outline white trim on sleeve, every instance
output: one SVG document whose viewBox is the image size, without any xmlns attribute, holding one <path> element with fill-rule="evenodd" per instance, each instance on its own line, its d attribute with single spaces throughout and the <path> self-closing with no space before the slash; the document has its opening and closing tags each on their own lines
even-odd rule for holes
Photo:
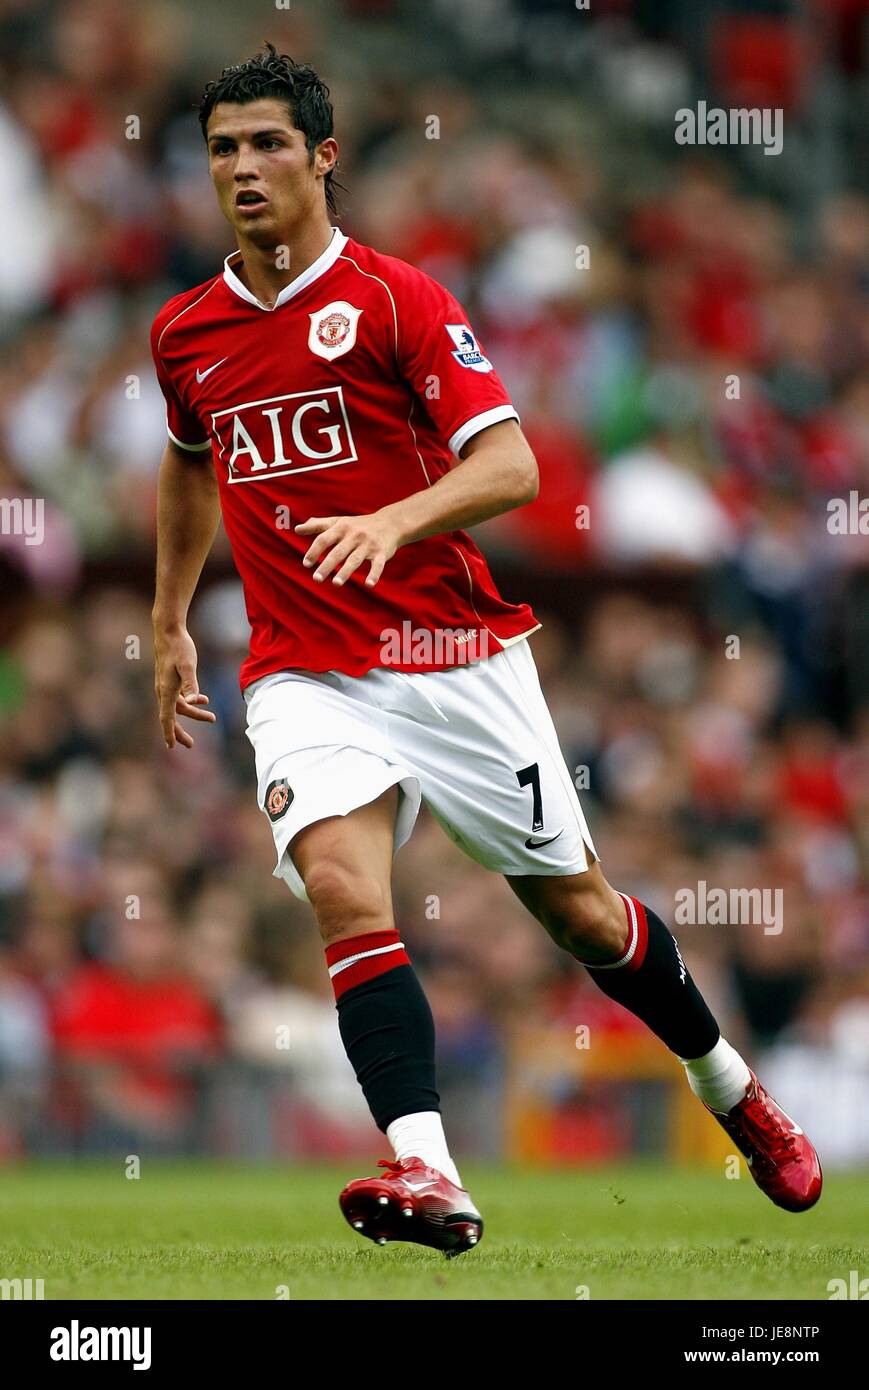
<svg viewBox="0 0 869 1390">
<path fill-rule="evenodd" d="M 475 434 L 491 425 L 512 418 L 519 420 L 518 411 L 510 404 L 505 404 L 485 411 L 473 417 L 464 423 L 449 439 L 449 448 L 457 457 L 461 449 Z"/>
<path fill-rule="evenodd" d="M 190 452 L 200 452 L 211 448 L 211 440 L 209 439 L 202 443 L 192 444 L 182 441 L 176 437 L 167 424 L 167 432 L 171 441 L 180 448 Z"/>
</svg>

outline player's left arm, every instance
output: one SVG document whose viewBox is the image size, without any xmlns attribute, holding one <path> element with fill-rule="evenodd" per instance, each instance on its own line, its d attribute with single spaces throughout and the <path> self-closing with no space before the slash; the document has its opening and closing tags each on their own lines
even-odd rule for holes
<svg viewBox="0 0 869 1390">
<path fill-rule="evenodd" d="M 433 535 L 469 527 L 532 501 L 538 494 L 538 472 L 535 457 L 516 419 L 511 419 L 492 424 L 473 435 L 460 450 L 460 461 L 428 489 L 421 490 L 368 516 L 312 518 L 296 527 L 298 534 L 315 537 L 302 563 L 315 569 L 313 578 L 322 582 L 331 575 L 333 583 L 341 585 L 367 560 L 370 565 L 365 584 L 375 586 L 387 562 L 402 545 Z"/>
</svg>

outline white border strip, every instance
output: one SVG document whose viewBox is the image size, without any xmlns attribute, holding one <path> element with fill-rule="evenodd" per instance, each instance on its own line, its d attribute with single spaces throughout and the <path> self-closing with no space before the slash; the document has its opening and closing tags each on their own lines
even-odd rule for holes
<svg viewBox="0 0 869 1390">
<path fill-rule="evenodd" d="M 294 279 L 280 290 L 273 306 L 263 305 L 234 272 L 232 262 L 237 262 L 242 255 L 240 248 L 230 254 L 224 260 L 223 280 L 232 292 L 241 299 L 264 312 L 273 312 L 321 277 L 334 263 L 349 238 L 337 226 L 333 226 L 330 242 L 318 258 Z"/>
<path fill-rule="evenodd" d="M 376 956 L 404 948 L 404 943 L 400 941 L 380 948 L 375 948 L 368 951 L 361 952 L 345 958 L 329 968 L 328 972 L 330 979 L 353 964 L 365 958 Z"/>
<path fill-rule="evenodd" d="M 519 420 L 518 412 L 512 404 L 502 404 L 474 416 L 463 424 L 451 436 L 448 442 L 450 450 L 458 457 L 460 449 L 478 432 L 496 423 L 512 418 Z"/>
<path fill-rule="evenodd" d="M 639 940 L 639 932 L 637 915 L 633 900 L 619 890 L 616 890 L 625 903 L 628 912 L 631 929 L 631 937 L 630 944 L 626 952 L 617 961 L 605 964 L 589 967 L 595 970 L 607 970 L 621 968 L 629 964 L 636 952 Z"/>
<path fill-rule="evenodd" d="M 190 452 L 201 452 L 212 447 L 210 438 L 202 443 L 196 444 L 189 444 L 177 438 L 169 428 L 167 423 L 167 432 L 169 437 L 175 445 L 184 450 Z"/>
</svg>

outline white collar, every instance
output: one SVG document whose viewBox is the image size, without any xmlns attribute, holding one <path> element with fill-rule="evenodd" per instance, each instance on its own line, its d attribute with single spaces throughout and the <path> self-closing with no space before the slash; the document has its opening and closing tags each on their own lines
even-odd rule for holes
<svg viewBox="0 0 869 1390">
<path fill-rule="evenodd" d="M 237 262 L 242 253 L 238 250 L 225 257 L 223 279 L 233 292 L 250 304 L 266 312 L 272 312 L 300 292 L 329 269 L 343 250 L 348 238 L 338 227 L 334 227 L 331 240 L 322 254 L 303 272 L 282 289 L 271 309 L 260 302 L 231 269 L 230 262 Z"/>
</svg>

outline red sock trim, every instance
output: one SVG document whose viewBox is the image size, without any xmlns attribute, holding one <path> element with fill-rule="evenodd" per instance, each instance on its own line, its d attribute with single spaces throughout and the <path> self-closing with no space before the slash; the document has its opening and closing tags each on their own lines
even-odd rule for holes
<svg viewBox="0 0 869 1390">
<path fill-rule="evenodd" d="M 589 968 L 596 970 L 606 970 L 621 969 L 631 973 L 639 970 L 645 958 L 648 944 L 648 926 L 645 908 L 639 900 L 619 892 L 624 904 L 629 930 L 623 954 L 615 961 Z"/>
<path fill-rule="evenodd" d="M 363 934 L 329 945 L 326 949 L 326 960 L 337 1001 L 348 990 L 410 961 L 396 929 Z"/>
<path fill-rule="evenodd" d="M 644 961 L 648 945 L 648 925 L 645 907 L 638 899 L 625 894 L 621 894 L 624 902 L 630 930 L 624 954 L 618 963 L 620 967 L 631 972 L 639 970 Z"/>
</svg>

